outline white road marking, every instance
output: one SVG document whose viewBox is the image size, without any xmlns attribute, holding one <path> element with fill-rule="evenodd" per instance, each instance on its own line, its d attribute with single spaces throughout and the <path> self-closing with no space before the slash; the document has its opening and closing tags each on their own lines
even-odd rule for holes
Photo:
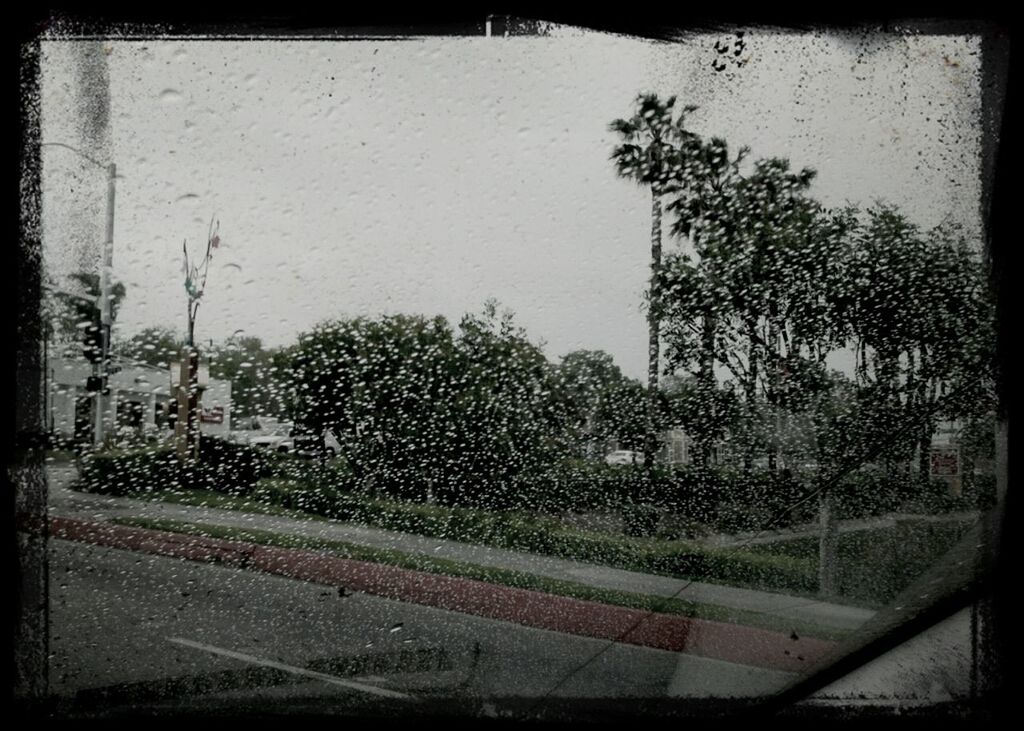
<svg viewBox="0 0 1024 731">
<path fill-rule="evenodd" d="M 167 641 L 207 652 L 263 666 L 277 669 L 287 672 L 320 680 L 332 684 L 386 697 L 417 701 L 415 697 L 395 691 L 345 680 L 338 677 L 245 654 L 181 638 L 167 637 Z"/>
</svg>

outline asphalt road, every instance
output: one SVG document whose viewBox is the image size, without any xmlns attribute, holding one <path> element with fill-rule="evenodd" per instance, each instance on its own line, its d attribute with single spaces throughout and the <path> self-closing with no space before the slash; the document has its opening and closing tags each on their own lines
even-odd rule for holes
<svg viewBox="0 0 1024 731">
<path fill-rule="evenodd" d="M 58 713 L 99 714 L 127 708 L 174 709 L 261 703 L 319 713 L 409 714 L 431 705 L 501 716 L 513 698 L 523 708 L 543 710 L 542 699 L 606 699 L 623 711 L 651 699 L 753 696 L 780 688 L 792 675 L 642 647 L 619 645 L 355 593 L 327 586 L 242 570 L 53 539 L 50 566 L 51 598 L 50 621 L 51 691 L 60 701 Z"/>
</svg>

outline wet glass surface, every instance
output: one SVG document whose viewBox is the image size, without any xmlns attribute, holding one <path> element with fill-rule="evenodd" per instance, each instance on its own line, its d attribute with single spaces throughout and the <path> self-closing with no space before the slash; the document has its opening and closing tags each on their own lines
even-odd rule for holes
<svg viewBox="0 0 1024 731">
<path fill-rule="evenodd" d="M 970 544 L 996 499 L 995 311 L 982 248 L 982 41 L 975 35 L 752 29 L 687 35 L 670 44 L 547 24 L 524 34 L 370 40 L 43 39 L 40 54 L 40 131 L 49 548 L 49 690 L 63 713 L 101 714 L 120 708 L 180 709 L 248 701 L 287 704 L 297 712 L 413 714 L 425 708 L 525 718 L 567 699 L 601 699 L 654 715 L 696 699 L 762 699 L 817 671 L 928 593 L 970 578 L 983 543 Z M 955 672 L 928 691 L 940 699 L 966 692 Z"/>
</svg>

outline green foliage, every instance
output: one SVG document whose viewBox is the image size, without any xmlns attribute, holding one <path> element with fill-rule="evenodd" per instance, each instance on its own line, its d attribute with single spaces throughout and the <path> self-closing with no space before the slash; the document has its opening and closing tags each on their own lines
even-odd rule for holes
<svg viewBox="0 0 1024 731">
<path fill-rule="evenodd" d="M 651 536 L 655 534 L 659 520 L 659 510 L 651 504 L 629 504 L 623 507 L 623 514 L 624 532 L 627 536 L 640 537 Z"/>
<path fill-rule="evenodd" d="M 613 149 L 612 160 L 619 176 L 662 191 L 675 184 L 683 176 L 690 165 L 689 153 L 698 137 L 684 128 L 687 115 L 696 110 L 695 106 L 689 105 L 684 107 L 679 115 L 675 115 L 676 96 L 662 100 L 655 94 L 639 94 L 635 101 L 636 112 L 630 119 L 619 119 L 612 122 L 609 127 L 612 132 L 616 133 L 622 142 Z"/>
<path fill-rule="evenodd" d="M 84 453 L 79 460 L 79 478 L 76 484 L 76 489 L 99 494 L 122 496 L 155 491 L 181 485 L 182 475 L 178 466 L 178 460 L 173 450 L 165 448 L 145 448 L 134 450 L 124 449 Z"/>
<path fill-rule="evenodd" d="M 231 493 L 247 493 L 254 487 L 263 469 L 261 459 L 262 455 L 253 448 L 228 442 L 209 436 L 203 436 L 199 443 L 199 459 L 203 480 L 208 485 L 207 489 Z"/>
<path fill-rule="evenodd" d="M 733 551 L 712 551 L 674 542 L 613 536 L 569 530 L 553 519 L 530 516 L 522 513 L 506 513 L 413 504 L 366 498 L 327 487 L 283 479 L 262 479 L 252 497 L 272 504 L 384 529 L 603 564 L 630 570 L 752 586 L 807 592 L 815 590 L 816 577 L 813 561 Z"/>
<path fill-rule="evenodd" d="M 198 462 L 183 466 L 172 448 L 154 447 L 87 452 L 79 460 L 79 479 L 75 488 L 88 492 L 121 496 L 139 495 L 164 490 L 203 489 L 234 494 L 243 494 L 251 490 L 259 478 L 261 468 L 258 454 L 251 449 L 205 436 L 200 442 L 200 453 Z"/>
<path fill-rule="evenodd" d="M 842 596 L 878 605 L 886 605 L 923 574 L 964 536 L 972 525 L 968 522 L 950 520 L 941 522 L 916 519 L 898 520 L 895 525 L 840 534 L 836 558 L 838 567 L 838 590 Z M 797 561 L 816 562 L 818 551 L 817 538 L 801 538 L 745 548 L 748 553 L 789 558 Z"/>
<path fill-rule="evenodd" d="M 360 490 L 360 484 L 351 468 L 343 458 L 338 458 L 322 461 L 315 459 L 311 460 L 289 453 L 283 453 L 266 450 L 259 450 L 260 477 L 285 479 L 293 482 L 304 481 L 327 485 L 337 490 L 356 491 Z"/>
<path fill-rule="evenodd" d="M 892 465 L 919 455 L 924 465 L 937 419 L 979 419 L 993 407 L 993 311 L 981 263 L 955 228 L 947 224 L 925 232 L 908 221 L 895 207 L 882 205 L 862 213 L 854 209 L 827 211 L 806 195 L 814 171 L 792 172 L 784 160 L 759 160 L 748 175 L 729 163 L 725 143 L 712 141 L 705 148 L 707 161 L 717 156 L 719 165 L 704 164 L 668 207 L 679 216 L 673 231 L 690 236 L 697 259 L 685 254 L 670 255 L 663 270 L 664 320 L 670 367 L 695 376 L 688 428 L 699 443 L 724 437 L 713 369 L 726 369 L 734 378 L 743 402 L 736 402 L 728 429 L 745 441 L 745 462 L 751 464 L 755 445 L 765 449 L 773 461 L 786 439 L 798 439 L 808 459 L 828 467 L 849 467 L 877 460 Z M 825 357 L 847 347 L 857 355 L 853 382 L 826 371 Z"/>
<path fill-rule="evenodd" d="M 641 450 L 646 430 L 647 402 L 646 389 L 636 380 L 625 377 L 610 355 L 602 351 L 577 350 L 563 357 L 555 375 L 554 396 L 564 413 L 566 439 L 571 450 L 576 456 L 602 456 L 608 441 L 615 440 L 624 449 Z"/>
<path fill-rule="evenodd" d="M 287 416 L 290 404 L 287 382 L 288 353 L 281 349 L 266 349 L 258 337 L 236 335 L 210 350 L 210 377 L 230 381 L 232 385 L 232 418 L 236 421 L 256 416 L 275 416 L 279 418 Z"/>
<path fill-rule="evenodd" d="M 710 444 L 733 432 L 746 444 L 744 459 L 749 467 L 755 447 L 766 450 L 772 463 L 795 426 L 810 458 L 822 464 L 848 466 L 878 459 L 890 464 L 908 460 L 916 452 L 924 462 L 937 419 L 978 419 L 994 407 L 993 306 L 981 263 L 956 227 L 948 223 L 923 232 L 893 206 L 879 205 L 864 212 L 849 208 L 827 211 L 807 194 L 814 170 L 792 171 L 786 159 L 757 160 L 749 173 L 740 168 L 745 151 L 732 158 L 724 140 L 694 143 L 693 164 L 677 177 L 667 209 L 676 215 L 672 233 L 690 238 L 694 252 L 668 255 L 661 272 L 661 312 L 670 369 L 692 377 L 691 392 L 680 399 L 680 413 L 698 444 L 699 461 L 706 460 Z M 827 356 L 850 347 L 858 359 L 852 389 L 841 383 L 824 367 Z M 730 372 L 742 401 L 722 402 L 715 369 Z M 836 396 L 849 408 L 837 410 Z"/>
<path fill-rule="evenodd" d="M 99 362 L 102 356 L 101 310 L 99 305 L 100 289 L 100 277 L 97 272 L 74 272 L 69 277 L 84 294 L 80 296 L 57 290 L 51 285 L 52 297 L 45 309 L 49 312 L 51 321 L 47 323 L 64 343 L 78 341 L 82 344 L 83 354 L 92 362 Z M 110 311 L 111 323 L 115 322 L 120 305 L 126 294 L 125 286 L 121 282 L 112 281 L 110 287 Z"/>
<path fill-rule="evenodd" d="M 136 362 L 161 368 L 168 369 L 171 363 L 180 359 L 181 350 L 184 345 L 184 338 L 169 327 L 148 327 L 125 341 L 115 343 L 114 352 Z"/>
<path fill-rule="evenodd" d="M 445 504 L 498 506 L 524 480 L 537 473 L 564 447 L 559 438 L 563 416 L 552 397 L 554 373 L 540 349 L 528 341 L 507 312 L 499 320 L 494 303 L 489 303 L 482 316 L 465 316 L 456 335 L 443 318 L 396 316 L 325 323 L 301 338 L 291 369 L 297 421 L 316 432 L 331 431 L 342 446 L 342 455 L 364 490 L 421 502 L 431 496 Z"/>
</svg>

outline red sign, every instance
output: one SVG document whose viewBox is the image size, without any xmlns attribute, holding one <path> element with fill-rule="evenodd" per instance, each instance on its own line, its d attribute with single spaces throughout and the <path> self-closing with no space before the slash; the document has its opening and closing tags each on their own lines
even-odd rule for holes
<svg viewBox="0 0 1024 731">
<path fill-rule="evenodd" d="M 222 424 L 224 420 L 224 414 L 223 407 L 218 406 L 211 409 L 203 409 L 200 415 L 200 421 L 204 423 Z"/>
<path fill-rule="evenodd" d="M 930 472 L 933 477 L 955 477 L 960 474 L 959 455 L 959 449 L 955 447 L 933 447 L 931 451 L 930 460 Z"/>
</svg>

